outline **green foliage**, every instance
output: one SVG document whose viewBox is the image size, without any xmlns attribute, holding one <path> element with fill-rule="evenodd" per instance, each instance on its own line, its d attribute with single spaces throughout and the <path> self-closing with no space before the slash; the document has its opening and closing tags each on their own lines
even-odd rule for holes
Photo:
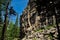
<svg viewBox="0 0 60 40">
<path fill-rule="evenodd" d="M 2 24 L 0 26 L 0 40 L 1 38 L 2 30 L 3 26 L 1 26 Z"/>
<path fill-rule="evenodd" d="M 36 38 L 33 38 L 33 40 L 36 40 Z"/>
<path fill-rule="evenodd" d="M 43 32 L 44 29 L 37 29 L 39 30 L 35 30 L 35 32 Z"/>
<path fill-rule="evenodd" d="M 19 31 L 20 28 L 18 26 L 14 26 L 16 25 L 12 23 L 14 22 L 10 22 L 9 26 L 7 28 L 6 35 L 7 33 L 6 38 L 7 39 L 11 40 L 10 39 L 12 40 L 16 38 L 18 39 L 19 37 L 19 33 L 20 29 Z"/>
<path fill-rule="evenodd" d="M 34 31 L 37 32 L 43 32 L 43 30 L 48 30 L 56 26 L 54 25 L 49 25 L 47 26 L 42 29 L 41 28 Z"/>
<path fill-rule="evenodd" d="M 20 28 L 18 27 L 18 15 L 16 19 L 16 23 L 15 24 L 13 22 L 10 22 L 10 24 L 8 23 L 8 16 L 6 21 L 7 21 L 7 29 L 6 32 L 4 34 L 5 34 L 5 40 L 12 40 L 16 38 L 19 38 L 19 31 L 20 31 Z M 0 0 L 0 39 L 1 39 L 2 30 L 3 30 L 3 22 L 2 22 L 3 19 L 2 19 L 2 14 L 1 11 L 3 11 L 6 12 L 6 6 L 8 1 L 9 1 L 9 3 L 11 3 L 11 0 Z M 5 16 L 5 15 L 4 16 Z M 2 23 L 2 24 L 1 24 Z M 8 25 L 9 24 L 9 25 Z"/>
<path fill-rule="evenodd" d="M 56 26 L 54 25 L 49 25 L 45 27 L 45 29 L 49 29 L 48 30 Z"/>
</svg>

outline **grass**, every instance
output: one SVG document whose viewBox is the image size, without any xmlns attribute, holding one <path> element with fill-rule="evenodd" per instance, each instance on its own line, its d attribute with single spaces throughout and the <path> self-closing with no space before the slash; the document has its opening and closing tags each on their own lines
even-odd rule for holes
<svg viewBox="0 0 60 40">
<path fill-rule="evenodd" d="M 38 29 L 40 30 L 35 30 L 35 32 L 43 32 L 44 29 Z"/>
<path fill-rule="evenodd" d="M 42 30 L 41 28 L 34 31 L 37 32 L 43 32 L 43 30 L 48 30 L 56 26 L 53 25 L 49 25 L 44 28 Z"/>
<path fill-rule="evenodd" d="M 33 40 L 36 40 L 36 38 L 33 38 Z"/>
</svg>

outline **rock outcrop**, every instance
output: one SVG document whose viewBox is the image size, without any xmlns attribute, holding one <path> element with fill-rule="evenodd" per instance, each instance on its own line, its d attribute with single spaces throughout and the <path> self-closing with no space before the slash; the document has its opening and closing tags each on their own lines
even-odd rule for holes
<svg viewBox="0 0 60 40">
<path fill-rule="evenodd" d="M 37 6 L 35 2 L 35 0 L 29 0 L 29 2 L 27 6 L 23 12 L 23 13 L 20 17 L 20 35 L 22 40 L 34 40 L 32 39 L 41 40 L 54 40 L 52 39 L 56 40 L 57 40 L 57 32 L 56 28 L 52 28 L 49 30 L 45 30 L 44 28 L 49 25 L 55 25 L 55 16 L 47 17 L 41 15 L 43 14 L 47 11 L 46 10 L 42 11 L 39 13 L 38 13 L 36 8 Z M 34 32 L 37 30 L 41 28 L 44 29 L 43 32 Z M 52 38 L 52 37 L 53 37 L 54 38 Z"/>
<path fill-rule="evenodd" d="M 38 40 L 57 40 L 57 36 L 58 34 L 56 28 L 52 28 L 48 30 L 44 30 L 41 32 L 35 32 L 29 35 L 28 34 L 21 40 L 35 40 L 33 39 Z"/>
</svg>

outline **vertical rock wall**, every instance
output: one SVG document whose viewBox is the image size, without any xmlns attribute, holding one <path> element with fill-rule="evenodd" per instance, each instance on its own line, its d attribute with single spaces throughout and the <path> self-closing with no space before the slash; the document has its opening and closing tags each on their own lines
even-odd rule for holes
<svg viewBox="0 0 60 40">
<path fill-rule="evenodd" d="M 21 38 L 22 38 L 33 33 L 35 32 L 33 31 L 37 31 L 36 30 L 49 25 L 55 24 L 55 17 L 53 16 L 49 17 L 49 18 L 41 15 L 44 14 L 45 10 L 40 12 L 41 13 L 38 13 L 36 8 L 37 6 L 35 2 L 35 0 L 29 0 L 29 2 L 27 6 L 20 17 L 20 30 L 21 36 L 20 34 Z M 23 34 L 24 34 L 24 35 L 23 36 Z"/>
</svg>

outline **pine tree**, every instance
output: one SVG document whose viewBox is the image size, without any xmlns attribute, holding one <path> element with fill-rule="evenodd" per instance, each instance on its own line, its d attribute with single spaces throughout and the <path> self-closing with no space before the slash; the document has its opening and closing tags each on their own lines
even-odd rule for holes
<svg viewBox="0 0 60 40">
<path fill-rule="evenodd" d="M 6 7 L 6 11 L 5 9 L 6 13 L 5 16 L 4 23 L 2 31 L 1 40 L 5 40 L 5 34 L 7 26 L 7 22 L 8 14 L 8 8 L 10 1 L 10 0 L 3 0 L 3 2 L 5 1 L 6 2 L 6 6 L 4 3 L 1 4 L 4 4 Z"/>
<path fill-rule="evenodd" d="M 0 40 L 1 38 L 1 37 L 3 25 L 2 13 L 2 7 L 1 9 L 2 5 L 0 2 Z"/>
<path fill-rule="evenodd" d="M 14 27 L 15 28 L 14 31 L 15 35 L 14 33 L 14 38 L 18 38 L 18 31 L 19 33 L 18 28 L 18 13 L 17 16 L 16 21 Z"/>
<path fill-rule="evenodd" d="M 0 27 L 3 22 L 1 10 L 0 11 Z"/>
</svg>

